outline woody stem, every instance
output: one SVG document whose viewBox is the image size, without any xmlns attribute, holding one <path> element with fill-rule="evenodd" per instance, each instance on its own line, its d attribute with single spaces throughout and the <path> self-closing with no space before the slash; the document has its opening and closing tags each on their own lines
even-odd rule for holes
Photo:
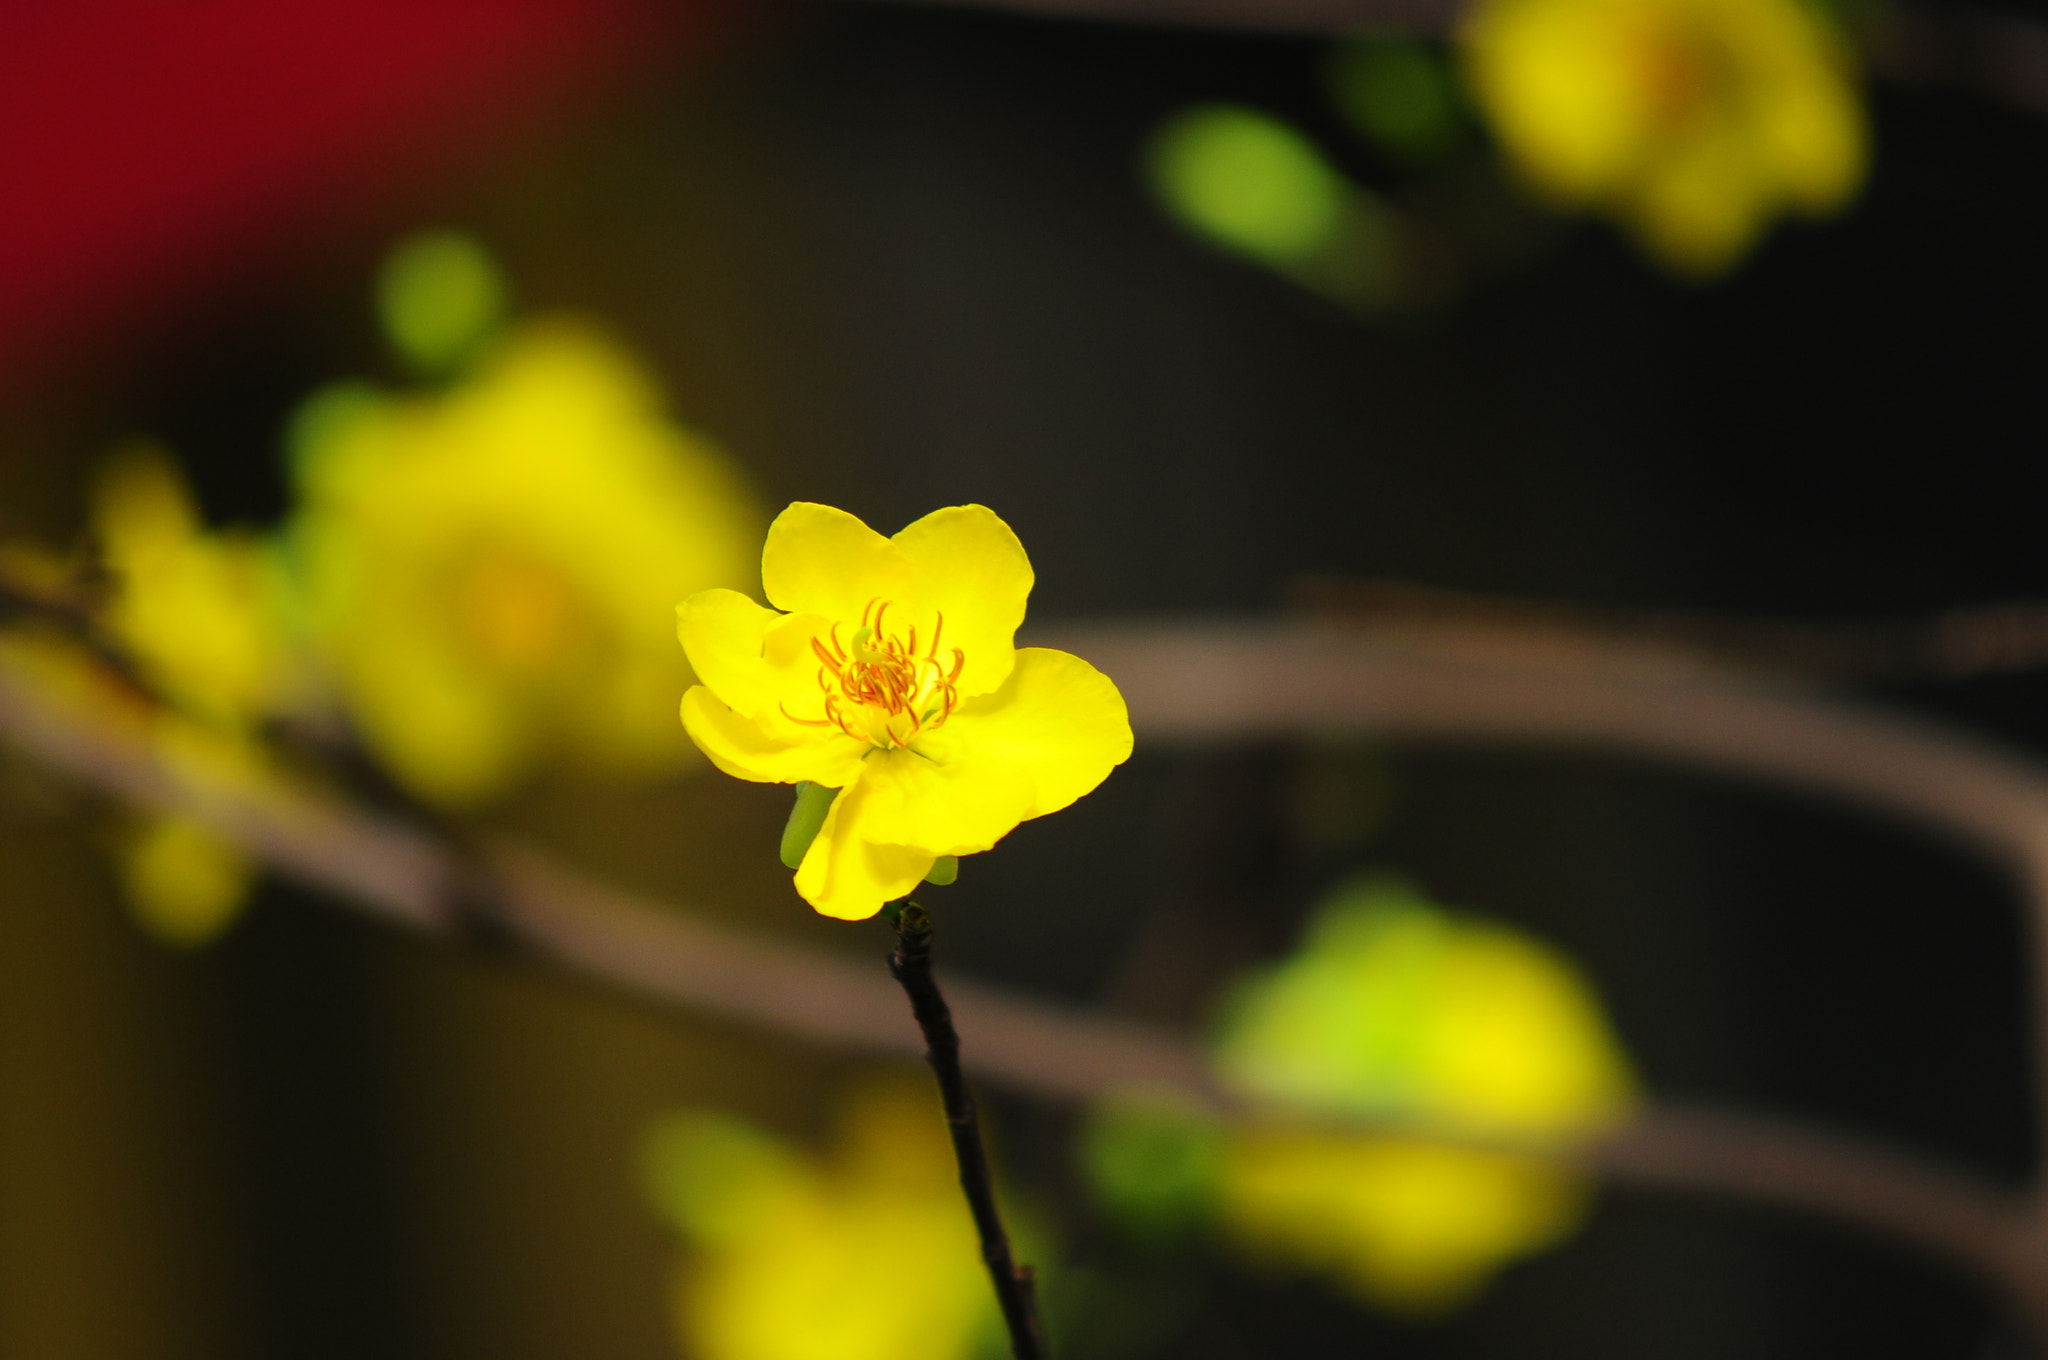
<svg viewBox="0 0 2048 1360">
<path fill-rule="evenodd" d="M 927 1045 L 926 1058 L 937 1078 L 962 1184 L 980 1239 L 983 1259 L 991 1278 L 1008 1331 L 1014 1360 L 1044 1360 L 1046 1350 L 1038 1315 L 1034 1276 L 1030 1267 L 1015 1262 L 996 1199 L 993 1178 L 980 1131 L 977 1110 L 961 1067 L 959 1039 L 950 1010 L 931 972 L 932 925 L 926 912 L 908 899 L 897 908 L 897 945 L 888 958 L 891 974 L 902 985 Z"/>
</svg>

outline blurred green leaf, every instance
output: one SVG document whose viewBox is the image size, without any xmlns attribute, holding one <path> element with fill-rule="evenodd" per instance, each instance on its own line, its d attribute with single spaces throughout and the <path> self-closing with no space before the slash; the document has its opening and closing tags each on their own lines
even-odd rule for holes
<svg viewBox="0 0 2048 1360">
<path fill-rule="evenodd" d="M 1164 205 L 1186 227 L 1214 243 L 1279 267 L 1304 264 L 1331 246 L 1344 224 L 1349 185 L 1305 137 L 1283 122 L 1250 108 L 1218 105 L 1190 109 L 1174 117 L 1155 135 L 1150 154 L 1151 181 Z"/>
</svg>

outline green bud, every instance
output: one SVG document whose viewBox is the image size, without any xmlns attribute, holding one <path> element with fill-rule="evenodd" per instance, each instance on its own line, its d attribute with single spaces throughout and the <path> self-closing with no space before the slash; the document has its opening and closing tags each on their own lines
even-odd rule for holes
<svg viewBox="0 0 2048 1360">
<path fill-rule="evenodd" d="M 780 844 L 780 860 L 785 867 L 794 870 L 800 866 L 811 844 L 821 829 L 831 806 L 840 790 L 805 781 L 796 784 L 796 800 L 784 829 Z"/>
<path fill-rule="evenodd" d="M 1183 110 L 1156 133 L 1150 151 L 1150 177 L 1163 205 L 1184 226 L 1210 242 L 1283 269 L 1311 264 L 1340 243 L 1352 187 L 1307 137 L 1288 124 L 1259 111 L 1235 105 L 1211 105 Z"/>
<path fill-rule="evenodd" d="M 503 315 L 506 301 L 504 283 L 490 254 L 473 238 L 456 232 L 440 231 L 418 234 L 400 243 L 386 259 L 377 278 L 377 310 L 391 345 L 408 364 L 422 373 L 443 374 L 460 366 L 488 337 Z"/>
<path fill-rule="evenodd" d="M 939 857 L 925 877 L 925 882 L 940 886 L 945 886 L 954 883 L 958 875 L 958 857 L 949 855 Z"/>
</svg>

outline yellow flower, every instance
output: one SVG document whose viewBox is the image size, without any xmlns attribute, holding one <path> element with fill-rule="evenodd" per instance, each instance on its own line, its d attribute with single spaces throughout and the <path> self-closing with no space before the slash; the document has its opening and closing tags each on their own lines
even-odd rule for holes
<svg viewBox="0 0 2048 1360">
<path fill-rule="evenodd" d="M 1317 1272 L 1357 1297 L 1389 1311 L 1416 1316 L 1440 1315 L 1468 1301 L 1505 1261 L 1541 1250 L 1569 1236 L 1586 1213 L 1587 1197 L 1583 1181 L 1530 1158 L 1460 1149 L 1414 1140 L 1349 1138 L 1294 1129 L 1254 1128 L 1230 1139 L 1221 1174 L 1221 1210 L 1228 1235 L 1242 1253 L 1265 1263 Z"/>
<path fill-rule="evenodd" d="M 1787 210 L 1821 215 L 1843 205 L 1861 182 L 1867 154 L 1865 121 L 1840 43 L 1800 0 L 1479 0 L 1460 33 L 1468 76 L 1514 161 L 1537 189 L 1565 206 L 1605 209 L 1622 220 L 1655 258 L 1681 272 L 1704 276 L 1726 269 L 1744 253 L 1771 218 Z"/>
<path fill-rule="evenodd" d="M 439 396 L 395 396 L 344 387 L 314 400 L 300 419 L 297 449 L 302 506 L 289 534 L 305 579 L 310 621 L 355 724 L 389 770 L 415 794 L 446 805 L 472 805 L 503 793 L 533 769 L 563 759 L 605 776 L 659 775 L 681 768 L 692 755 L 671 720 L 673 695 L 690 677 L 669 636 L 669 611 L 679 594 L 744 577 L 747 550 L 760 522 L 730 466 L 714 447 L 665 418 L 654 383 L 626 350 L 587 326 L 555 321 L 514 332 L 468 380 Z"/>
<path fill-rule="evenodd" d="M 845 1113 L 836 1157 L 812 1158 L 728 1115 L 702 1110 L 672 1115 L 651 1131 L 643 1153 L 643 1177 L 652 1202 L 682 1235 L 689 1249 L 678 1272 L 675 1319 L 689 1354 L 701 1360 L 969 1360 L 1000 1335 L 1000 1322 L 939 1112 L 928 1091 L 883 1086 L 860 1093 Z"/>
<path fill-rule="evenodd" d="M 887 539 L 841 510 L 799 501 L 770 525 L 761 571 L 771 610 L 732 590 L 703 591 L 678 607 L 680 639 L 702 683 L 684 695 L 681 717 L 690 736 L 721 770 L 755 782 L 816 784 L 839 792 L 796 872 L 796 890 L 822 914 L 862 920 L 913 889 L 941 858 L 985 851 L 1021 821 L 1060 810 L 1092 790 L 1132 751 L 1124 701 L 1108 678 L 1067 652 L 1013 646 L 1034 575 L 1021 545 L 1004 521 L 981 505 L 941 508 Z"/>
<path fill-rule="evenodd" d="M 114 588 L 106 606 L 106 625 L 150 684 L 176 708 L 150 716 L 159 744 L 203 765 L 216 751 L 229 764 L 243 759 L 255 724 L 290 707 L 305 694 L 285 624 L 288 610 L 283 582 L 270 551 L 250 535 L 207 532 L 189 489 L 166 453 L 140 443 L 117 453 L 100 472 L 92 489 L 92 528 Z M 118 880 L 137 923 L 161 941 L 187 948 L 209 943 L 235 922 L 247 900 L 256 872 L 243 852 L 189 817 L 143 818 L 114 849 Z"/>
<path fill-rule="evenodd" d="M 1217 1050 L 1220 1073 L 1234 1089 L 1303 1110 L 1416 1118 L 1468 1132 L 1569 1142 L 1625 1117 L 1633 1102 L 1634 1079 L 1588 985 L 1569 959 L 1505 926 L 1449 916 L 1406 888 L 1367 880 L 1345 889 L 1319 914 L 1303 951 L 1242 991 Z M 1218 1197 L 1225 1228 L 1252 1255 L 1329 1274 L 1361 1297 L 1396 1309 L 1425 1313 L 1456 1305 L 1480 1287 L 1500 1264 L 1564 1238 L 1585 1213 L 1586 1191 L 1580 1178 L 1538 1158 L 1474 1151 L 1403 1138 L 1365 1137 L 1271 1122 L 1227 1133 L 1220 1156 Z"/>
<path fill-rule="evenodd" d="M 191 494 L 168 457 L 150 446 L 136 446 L 118 453 L 102 471 L 93 490 L 92 525 L 116 588 L 108 608 L 108 625 L 153 684 L 188 713 L 226 725 L 244 724 L 277 709 L 294 688 L 283 618 L 282 588 L 272 561 L 255 539 L 205 532 Z"/>
</svg>

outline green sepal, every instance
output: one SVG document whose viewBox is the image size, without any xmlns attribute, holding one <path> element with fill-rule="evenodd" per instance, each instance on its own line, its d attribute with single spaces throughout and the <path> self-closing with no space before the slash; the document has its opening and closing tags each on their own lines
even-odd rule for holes
<svg viewBox="0 0 2048 1360">
<path fill-rule="evenodd" d="M 796 784 L 796 798 L 781 838 L 779 851 L 781 863 L 793 871 L 800 866 L 811 844 L 821 829 L 839 789 L 804 781 Z"/>
<path fill-rule="evenodd" d="M 945 886 L 953 883 L 957 880 L 959 865 L 957 856 L 948 855 L 937 858 L 923 881 L 938 886 Z"/>
</svg>

